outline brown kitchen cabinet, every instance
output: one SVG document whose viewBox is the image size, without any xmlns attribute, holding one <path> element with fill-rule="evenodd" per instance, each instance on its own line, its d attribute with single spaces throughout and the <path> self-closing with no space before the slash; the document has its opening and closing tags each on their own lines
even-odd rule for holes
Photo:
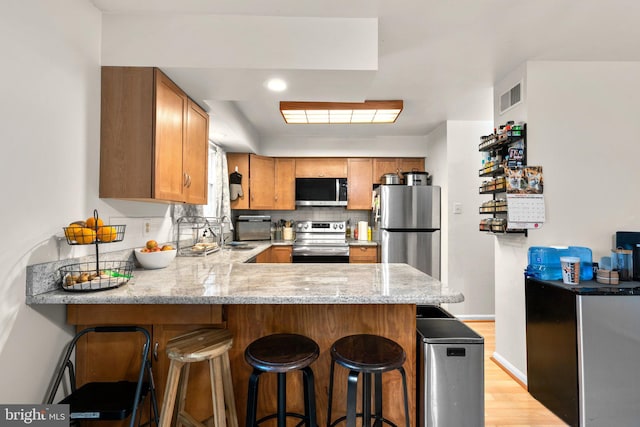
<svg viewBox="0 0 640 427">
<path fill-rule="evenodd" d="M 231 209 L 280 210 L 295 210 L 295 158 L 276 158 L 244 153 L 227 153 L 227 159 L 229 174 L 236 170 L 243 176 L 241 184 L 243 195 L 230 203 Z"/>
<path fill-rule="evenodd" d="M 275 203 L 275 158 L 249 154 L 249 205 L 250 209 L 264 210 L 273 208 Z"/>
<path fill-rule="evenodd" d="M 271 246 L 271 263 L 292 263 L 292 246 L 285 245 L 287 246 Z"/>
<path fill-rule="evenodd" d="M 164 202 L 182 202 L 196 204 L 207 204 L 208 131 L 209 121 L 208 114 L 194 102 L 157 67 L 102 67 L 101 100 L 100 190 L 98 195 L 102 198 L 109 198 Z"/>
<path fill-rule="evenodd" d="M 256 256 L 256 263 L 292 263 L 292 246 L 288 245 L 279 245 L 277 246 L 272 246 Z"/>
<path fill-rule="evenodd" d="M 224 327 L 223 311 L 221 305 L 138 305 L 134 306 L 118 305 L 68 305 L 67 310 L 67 322 L 75 325 L 78 331 L 89 326 L 106 325 L 135 325 L 143 327 L 150 333 L 152 340 L 152 367 L 159 409 L 161 409 L 170 361 L 166 355 L 166 344 L 172 338 L 187 332 L 206 327 Z M 137 342 L 131 339 L 130 334 L 91 334 L 82 338 L 78 343 L 76 353 L 76 372 L 79 385 L 91 381 L 136 380 L 142 338 Z M 187 409 L 196 419 L 203 420 L 211 416 L 212 408 L 208 364 L 204 363 L 195 363 L 190 367 L 189 384 L 187 394 Z M 148 397 L 142 410 L 143 422 L 149 419 L 151 413 Z M 107 422 L 101 421 L 100 426 L 127 426 L 129 420 Z"/>
<path fill-rule="evenodd" d="M 356 246 L 352 245 L 350 248 L 349 263 L 378 263 L 378 255 L 377 246 Z"/>
<path fill-rule="evenodd" d="M 400 173 L 410 171 L 424 171 L 425 167 L 425 158 L 374 158 L 372 168 L 373 171 L 372 178 L 374 184 L 380 184 L 382 176 L 387 173 Z"/>
<path fill-rule="evenodd" d="M 372 168 L 373 162 L 371 158 L 350 158 L 347 160 L 348 168 L 348 196 L 347 209 L 356 210 L 367 210 L 371 209 L 372 193 Z"/>
<path fill-rule="evenodd" d="M 274 173 L 275 177 L 275 193 L 274 210 L 295 210 L 295 168 L 296 162 L 294 158 L 275 158 L 275 169 Z"/>
<path fill-rule="evenodd" d="M 297 158 L 295 166 L 295 177 L 298 178 L 343 178 L 347 176 L 347 158 Z"/>
</svg>

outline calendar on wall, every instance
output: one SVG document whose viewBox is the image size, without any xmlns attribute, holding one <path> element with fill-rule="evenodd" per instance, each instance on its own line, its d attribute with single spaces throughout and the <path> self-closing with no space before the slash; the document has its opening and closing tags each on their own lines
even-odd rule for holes
<svg viewBox="0 0 640 427">
<path fill-rule="evenodd" d="M 514 229 L 539 229 L 545 221 L 545 212 L 544 195 L 540 194 L 507 194 L 507 217 L 508 227 Z"/>
<path fill-rule="evenodd" d="M 522 167 L 505 168 L 505 172 L 507 192 L 507 218 L 508 228 L 513 229 L 535 229 L 540 228 L 545 221 L 545 207 L 543 191 L 543 178 L 541 166 L 520 166 Z"/>
</svg>

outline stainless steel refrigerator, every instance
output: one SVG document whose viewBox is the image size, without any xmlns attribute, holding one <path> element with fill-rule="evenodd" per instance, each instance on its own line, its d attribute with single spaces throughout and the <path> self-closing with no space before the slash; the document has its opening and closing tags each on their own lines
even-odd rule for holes
<svg viewBox="0 0 640 427">
<path fill-rule="evenodd" d="M 441 243 L 440 230 L 440 208 L 441 188 L 437 186 L 382 185 L 374 190 L 374 204 L 373 213 L 374 235 L 380 246 L 382 263 L 406 263 L 428 274 L 436 279 L 440 279 L 440 247 Z"/>
</svg>

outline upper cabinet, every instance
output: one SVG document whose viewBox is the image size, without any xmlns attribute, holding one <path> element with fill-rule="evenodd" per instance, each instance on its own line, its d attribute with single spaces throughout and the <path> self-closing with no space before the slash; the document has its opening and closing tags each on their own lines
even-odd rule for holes
<svg viewBox="0 0 640 427">
<path fill-rule="evenodd" d="M 372 166 L 373 162 L 371 158 L 350 158 L 347 160 L 348 166 L 348 200 L 347 209 L 356 210 L 366 210 L 371 209 L 372 197 Z"/>
<path fill-rule="evenodd" d="M 372 176 L 373 184 L 382 184 L 381 177 L 387 173 L 398 173 L 414 171 L 425 171 L 425 158 L 374 158 L 372 167 L 373 171 Z"/>
<path fill-rule="evenodd" d="M 227 153 L 228 169 L 230 173 L 236 170 L 242 175 L 241 187 L 243 195 L 230 202 L 231 209 L 280 210 L 295 210 L 295 178 L 294 174 L 296 161 L 292 158 L 275 158 L 243 153 Z"/>
<path fill-rule="evenodd" d="M 275 162 L 274 158 L 249 154 L 249 183 L 250 209 L 272 209 L 275 203 Z"/>
<path fill-rule="evenodd" d="M 275 177 L 275 201 L 274 210 L 295 210 L 295 176 L 296 160 L 293 158 L 275 158 L 275 169 L 274 173 Z"/>
<path fill-rule="evenodd" d="M 194 204 L 207 204 L 208 129 L 209 115 L 193 101 L 159 69 L 150 67 L 102 67 L 100 178 L 99 197 L 166 202 L 184 202 Z"/>
<path fill-rule="evenodd" d="M 295 177 L 300 178 L 342 178 L 347 177 L 347 158 L 296 158 Z"/>
</svg>

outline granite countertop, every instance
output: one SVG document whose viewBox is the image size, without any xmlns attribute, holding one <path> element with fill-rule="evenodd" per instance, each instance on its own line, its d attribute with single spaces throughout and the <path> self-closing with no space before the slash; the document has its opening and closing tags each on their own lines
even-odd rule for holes
<svg viewBox="0 0 640 427">
<path fill-rule="evenodd" d="M 156 270 L 135 269 L 129 283 L 118 288 L 91 292 L 69 292 L 59 288 L 47 289 L 38 284 L 45 281 L 44 269 L 34 268 L 27 272 L 27 304 L 426 304 L 433 304 L 462 302 L 464 298 L 460 292 L 450 290 L 437 280 L 406 264 L 332 264 L 330 269 L 326 264 L 264 264 L 246 263 L 271 245 L 271 242 L 255 242 L 252 249 L 236 250 L 225 249 L 205 257 L 177 257 L 167 268 Z"/>
<path fill-rule="evenodd" d="M 607 295 L 616 295 L 621 296 L 640 295 L 640 282 L 634 281 L 620 281 L 618 285 L 602 284 L 594 280 L 582 281 L 577 285 L 564 284 L 562 280 L 542 280 L 530 277 L 528 279 L 551 285 L 568 291 L 578 295 L 600 296 Z"/>
</svg>

